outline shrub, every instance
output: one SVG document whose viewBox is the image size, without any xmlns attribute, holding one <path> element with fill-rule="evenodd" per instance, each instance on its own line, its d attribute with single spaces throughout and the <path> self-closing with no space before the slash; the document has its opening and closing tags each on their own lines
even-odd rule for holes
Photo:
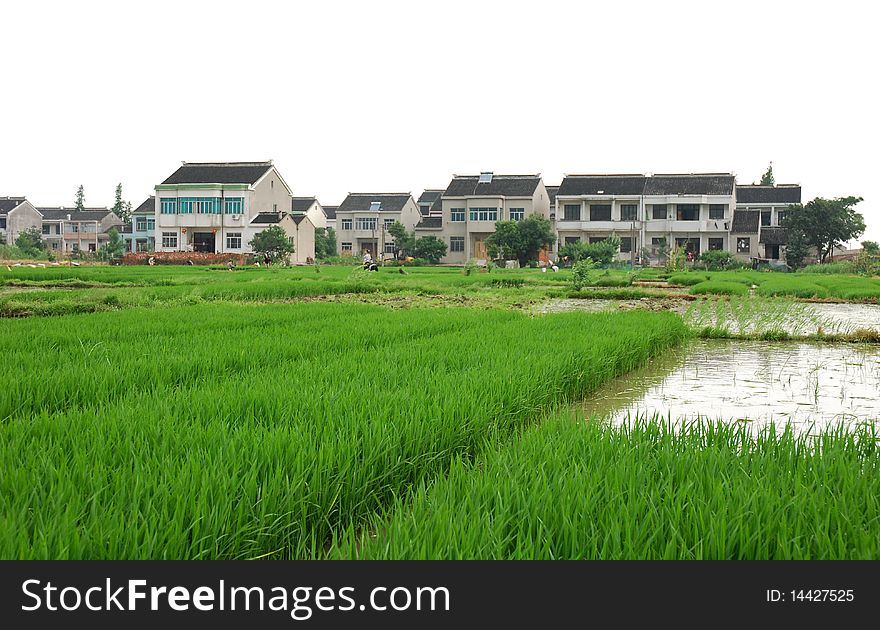
<svg viewBox="0 0 880 630">
<path fill-rule="evenodd" d="M 730 252 L 722 250 L 712 250 L 710 251 L 705 251 L 700 255 L 699 260 L 704 263 L 707 269 L 715 271 L 727 269 L 734 259 Z"/>
<path fill-rule="evenodd" d="M 574 290 L 578 291 L 591 284 L 591 275 L 597 264 L 591 258 L 587 257 L 576 262 L 572 268 L 571 281 L 571 285 Z"/>
</svg>

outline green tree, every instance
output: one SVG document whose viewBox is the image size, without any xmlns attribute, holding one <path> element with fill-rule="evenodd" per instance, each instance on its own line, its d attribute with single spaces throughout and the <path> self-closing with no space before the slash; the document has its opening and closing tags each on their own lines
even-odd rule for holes
<svg viewBox="0 0 880 630">
<path fill-rule="evenodd" d="M 23 255 L 34 257 L 39 256 L 43 251 L 45 247 L 42 238 L 42 234 L 40 228 L 32 227 L 19 233 L 14 244 L 22 251 Z"/>
<path fill-rule="evenodd" d="M 85 206 L 84 193 L 84 189 L 83 185 L 80 185 L 77 190 L 75 204 L 75 209 L 78 211 L 83 211 Z"/>
<path fill-rule="evenodd" d="M 856 238 L 865 232 L 864 217 L 853 208 L 863 199 L 859 197 L 850 196 L 832 199 L 816 198 L 804 205 L 800 204 L 790 205 L 785 215 L 784 224 L 788 240 L 799 237 L 809 246 L 814 247 L 818 253 L 821 262 L 826 262 L 835 248 L 845 242 Z"/>
<path fill-rule="evenodd" d="M 415 237 L 414 232 L 408 232 L 405 226 L 400 221 L 395 221 L 388 229 L 388 233 L 392 238 L 399 257 L 412 253 L 415 243 Z"/>
<path fill-rule="evenodd" d="M 316 258 L 321 259 L 329 258 L 336 255 L 337 242 L 334 228 L 317 228 L 315 231 L 315 244 Z"/>
<path fill-rule="evenodd" d="M 560 256 L 566 257 L 571 261 L 575 263 L 586 258 L 590 258 L 595 264 L 607 266 L 612 263 L 620 248 L 620 238 L 612 234 L 612 236 L 595 243 L 580 242 L 570 243 L 562 247 L 559 252 Z"/>
<path fill-rule="evenodd" d="M 789 267 L 793 269 L 798 269 L 803 267 L 807 256 L 809 252 L 809 247 L 802 233 L 788 229 L 787 234 L 787 240 L 785 252 L 785 260 Z"/>
<path fill-rule="evenodd" d="M 122 200 L 122 184 L 120 183 L 116 185 L 115 194 L 115 201 L 113 207 L 110 209 L 125 223 L 129 223 L 131 219 L 131 215 L 132 203 Z"/>
<path fill-rule="evenodd" d="M 249 243 L 253 251 L 261 257 L 268 255 L 273 262 L 286 261 L 290 254 L 294 253 L 294 247 L 284 230 L 280 227 L 276 225 L 268 228 L 256 234 Z"/>
<path fill-rule="evenodd" d="M 771 162 L 767 170 L 763 175 L 760 182 L 760 185 L 766 185 L 771 186 L 775 185 L 775 178 L 773 173 L 772 162 Z"/>
<path fill-rule="evenodd" d="M 125 251 L 125 241 L 115 227 L 112 227 L 108 233 L 109 238 L 107 243 L 101 248 L 100 257 L 105 260 L 113 260 L 122 257 Z"/>
<path fill-rule="evenodd" d="M 427 236 L 416 239 L 412 252 L 415 257 L 427 260 L 435 264 L 439 262 L 442 257 L 446 255 L 447 251 L 447 246 L 445 242 L 436 236 Z"/>
<path fill-rule="evenodd" d="M 875 241 L 866 240 L 861 242 L 864 252 L 870 255 L 880 255 L 880 245 Z"/>
<path fill-rule="evenodd" d="M 487 248 L 492 258 L 517 259 L 521 267 L 525 267 L 531 261 L 537 260 L 540 250 L 546 247 L 555 240 L 555 235 L 550 221 L 539 214 L 532 214 L 519 221 L 497 221 L 495 232 L 486 239 Z"/>
</svg>

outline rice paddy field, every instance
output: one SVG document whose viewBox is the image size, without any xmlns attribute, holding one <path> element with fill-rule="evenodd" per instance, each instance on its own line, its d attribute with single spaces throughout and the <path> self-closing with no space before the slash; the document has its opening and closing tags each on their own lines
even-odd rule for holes
<svg viewBox="0 0 880 630">
<path fill-rule="evenodd" d="M 825 426 L 820 434 L 775 427 L 766 431 L 705 418 L 681 423 L 645 416 L 624 424 L 584 410 L 596 393 L 670 353 L 686 353 L 696 337 L 844 340 L 870 344 L 874 338 L 838 323 L 853 308 L 861 331 L 874 322 L 872 278 L 745 272 L 692 272 L 684 279 L 616 269 L 598 274 L 591 286 L 572 292 L 569 273 L 527 269 L 468 274 L 452 268 L 386 268 L 375 274 L 349 268 L 94 267 L 0 268 L 0 343 L 8 374 L 0 395 L 0 558 L 266 559 L 293 558 L 880 558 L 877 417 L 853 427 Z M 825 289 L 837 312 L 826 317 L 791 292 L 807 281 Z M 597 307 L 560 312 L 542 307 L 560 301 Z M 672 284 L 668 289 L 640 285 L 640 278 Z"/>
</svg>

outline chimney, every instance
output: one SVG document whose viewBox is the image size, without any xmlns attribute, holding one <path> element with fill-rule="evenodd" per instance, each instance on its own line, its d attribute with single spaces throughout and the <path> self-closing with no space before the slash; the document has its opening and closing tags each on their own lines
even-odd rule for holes
<svg viewBox="0 0 880 630">
<path fill-rule="evenodd" d="M 68 213 L 66 216 L 67 221 L 71 221 L 71 214 Z"/>
</svg>

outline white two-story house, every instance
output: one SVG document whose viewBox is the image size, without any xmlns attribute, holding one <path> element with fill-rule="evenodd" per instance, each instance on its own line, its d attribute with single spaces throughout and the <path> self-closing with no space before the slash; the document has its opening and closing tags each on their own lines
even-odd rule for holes
<svg viewBox="0 0 880 630">
<path fill-rule="evenodd" d="M 417 204 L 410 193 L 350 193 L 335 211 L 338 252 L 342 255 L 361 255 L 367 251 L 375 258 L 380 253 L 386 256 L 391 256 L 396 252 L 393 240 L 387 229 L 396 222 L 402 223 L 408 231 L 413 231 L 421 215 Z"/>
<path fill-rule="evenodd" d="M 283 220 L 291 211 L 292 191 L 270 160 L 265 162 L 184 163 L 163 182 L 155 187 L 156 252 L 187 251 L 213 253 L 251 253 L 250 242 L 254 234 L 272 225 L 280 225 L 291 239 L 297 239 L 295 222 Z M 273 217 L 273 222 L 268 221 L 267 216 Z"/>
<path fill-rule="evenodd" d="M 415 231 L 417 236 L 435 235 L 447 243 L 447 254 L 441 262 L 449 264 L 463 264 L 473 257 L 481 265 L 488 259 L 486 239 L 495 231 L 495 223 L 500 220 L 520 220 L 535 213 L 549 219 L 551 214 L 549 195 L 540 174 L 530 175 L 496 175 L 491 172 L 484 172 L 479 175 L 455 175 L 441 196 L 439 202 L 440 213 L 432 211 L 429 216 L 423 217 Z"/>
</svg>

